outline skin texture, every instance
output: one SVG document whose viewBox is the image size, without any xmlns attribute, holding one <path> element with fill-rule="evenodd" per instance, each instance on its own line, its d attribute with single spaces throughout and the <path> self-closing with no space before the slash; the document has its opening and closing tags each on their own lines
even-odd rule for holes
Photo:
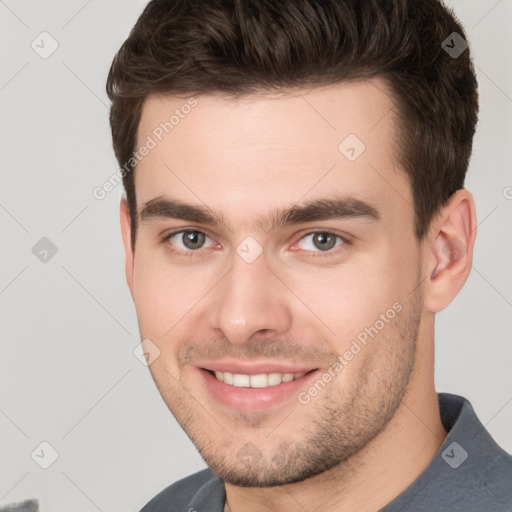
<svg viewBox="0 0 512 512">
<path fill-rule="evenodd" d="M 421 243 L 414 237 L 414 210 L 409 181 L 397 162 L 396 115 L 384 82 L 377 80 L 235 99 L 214 95 L 196 95 L 197 104 L 138 164 L 135 175 L 138 212 L 154 198 L 169 197 L 222 214 L 225 223 L 216 226 L 162 217 L 140 218 L 134 253 L 130 246 L 130 223 L 126 202 L 121 202 L 121 224 L 126 254 L 127 281 L 136 307 L 141 339 L 149 339 L 161 353 L 148 367 L 163 399 L 212 470 L 226 482 L 226 510 L 250 512 L 280 510 L 376 510 L 386 505 L 421 474 L 447 436 L 440 419 L 434 382 L 434 315 L 449 304 L 463 285 L 470 271 L 476 224 L 473 198 L 467 190 L 459 190 L 433 221 L 427 237 Z M 294 363 L 327 372 L 363 330 L 376 325 L 382 314 L 388 321 L 308 403 L 300 403 L 296 394 L 265 410 L 238 410 L 217 401 L 204 386 L 197 367 L 201 362 L 229 357 L 232 361 Z M 268 231 L 257 220 L 273 211 L 335 194 L 358 199 L 377 208 L 381 220 L 358 217 L 312 221 Z M 145 103 L 139 129 L 139 145 L 188 98 L 151 97 Z M 352 162 L 337 147 L 349 134 L 356 134 L 367 148 Z M 207 236 L 197 250 L 186 247 L 181 234 L 162 241 L 163 236 L 179 229 L 199 230 Z M 237 254 L 237 247 L 250 235 L 263 251 L 251 264 Z M 342 236 L 331 250 L 324 250 L 311 233 L 324 230 Z"/>
</svg>

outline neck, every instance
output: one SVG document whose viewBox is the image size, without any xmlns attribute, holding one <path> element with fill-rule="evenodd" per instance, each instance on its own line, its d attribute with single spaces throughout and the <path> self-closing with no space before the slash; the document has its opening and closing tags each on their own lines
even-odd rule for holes
<svg viewBox="0 0 512 512">
<path fill-rule="evenodd" d="M 418 345 L 417 361 L 421 361 L 421 367 L 415 368 L 406 393 L 397 411 L 384 430 L 354 456 L 328 471 L 298 483 L 278 487 L 256 488 L 241 488 L 226 483 L 226 512 L 270 512 L 284 510 L 301 512 L 305 511 L 340 512 L 346 511 L 373 512 L 381 509 L 412 484 L 429 464 L 444 441 L 447 433 L 442 425 L 433 376 L 433 349 L 426 350 Z M 430 347 L 434 346 L 432 337 Z"/>
</svg>

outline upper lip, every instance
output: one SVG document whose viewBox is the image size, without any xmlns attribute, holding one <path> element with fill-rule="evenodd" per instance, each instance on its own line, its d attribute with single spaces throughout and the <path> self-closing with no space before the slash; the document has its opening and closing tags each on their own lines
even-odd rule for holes
<svg viewBox="0 0 512 512">
<path fill-rule="evenodd" d="M 262 374 L 279 373 L 283 374 L 290 373 L 306 373 L 317 368 L 305 365 L 274 362 L 258 362 L 256 363 L 225 360 L 217 360 L 215 361 L 209 361 L 199 362 L 196 366 L 207 370 L 223 372 L 227 372 L 235 374 L 253 375 Z"/>
</svg>

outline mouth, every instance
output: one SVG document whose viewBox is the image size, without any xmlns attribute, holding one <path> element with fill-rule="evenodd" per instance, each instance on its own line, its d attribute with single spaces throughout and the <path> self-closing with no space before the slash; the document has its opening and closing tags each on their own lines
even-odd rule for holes
<svg viewBox="0 0 512 512">
<path fill-rule="evenodd" d="M 262 373 L 253 375 L 209 370 L 206 370 L 221 382 L 235 387 L 252 388 L 266 388 L 299 379 L 304 376 L 307 372 L 289 373 Z"/>
<path fill-rule="evenodd" d="M 320 369 L 274 367 L 264 366 L 243 367 L 236 365 L 225 365 L 221 368 L 195 367 L 199 374 L 199 380 L 208 395 L 218 402 L 229 408 L 244 411 L 265 411 L 271 408 L 297 402 L 300 391 L 306 389 L 310 384 L 320 373 Z"/>
</svg>

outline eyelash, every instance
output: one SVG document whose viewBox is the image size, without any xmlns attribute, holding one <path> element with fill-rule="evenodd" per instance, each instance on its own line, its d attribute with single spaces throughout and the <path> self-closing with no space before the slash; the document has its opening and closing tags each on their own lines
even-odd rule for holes
<svg viewBox="0 0 512 512">
<path fill-rule="evenodd" d="M 327 230 L 316 230 L 305 233 L 298 241 L 300 241 L 311 235 L 318 234 L 333 235 L 342 241 L 342 244 L 332 249 L 325 251 L 305 251 L 313 254 L 309 257 L 317 258 L 328 257 L 338 253 L 342 250 L 344 246 L 351 244 L 351 241 L 347 238 L 335 232 Z M 161 243 L 165 244 L 173 237 L 178 234 L 185 233 L 199 233 L 204 235 L 208 238 L 211 238 L 204 231 L 197 229 L 180 229 L 164 235 L 161 239 Z M 171 248 L 171 251 L 177 256 L 187 258 L 200 256 L 201 249 L 184 251 L 179 249 Z"/>
</svg>

